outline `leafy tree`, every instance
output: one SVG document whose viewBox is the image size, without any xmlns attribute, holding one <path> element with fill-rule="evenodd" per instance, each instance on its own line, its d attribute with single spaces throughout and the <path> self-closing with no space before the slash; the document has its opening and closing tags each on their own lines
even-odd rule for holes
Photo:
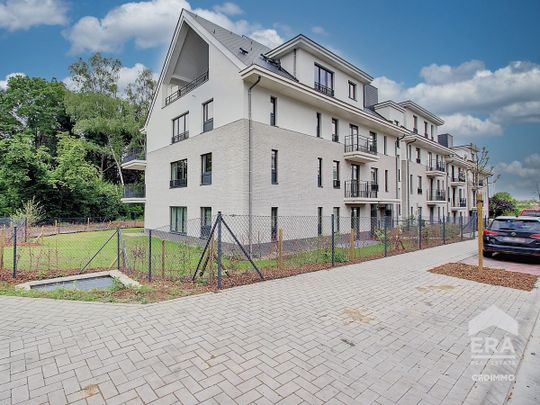
<svg viewBox="0 0 540 405">
<path fill-rule="evenodd" d="M 517 215 L 516 200 L 512 197 L 510 193 L 506 192 L 498 192 L 492 196 L 489 203 L 490 215 L 494 217 L 502 215 Z"/>
<path fill-rule="evenodd" d="M 74 83 L 81 92 L 101 93 L 111 96 L 116 97 L 118 89 L 119 72 L 122 65 L 120 59 L 103 57 L 100 53 L 95 53 L 89 57 L 88 61 L 81 59 L 69 66 L 69 70 Z"/>
<path fill-rule="evenodd" d="M 25 76 L 14 76 L 9 79 L 6 92 L 0 93 L 0 138 L 8 138 L 24 131 L 33 134 L 35 144 L 39 146 L 47 146 L 54 151 L 55 135 L 57 131 L 68 128 L 68 122 L 63 103 L 65 91 L 64 84 L 54 80 L 50 81 L 40 78 L 33 78 Z"/>
<path fill-rule="evenodd" d="M 154 79 L 152 71 L 148 69 L 144 69 L 138 76 L 134 83 L 127 84 L 126 93 L 127 98 L 134 108 L 137 120 L 142 127 L 147 117 L 154 93 L 155 93 L 157 84 Z"/>
</svg>

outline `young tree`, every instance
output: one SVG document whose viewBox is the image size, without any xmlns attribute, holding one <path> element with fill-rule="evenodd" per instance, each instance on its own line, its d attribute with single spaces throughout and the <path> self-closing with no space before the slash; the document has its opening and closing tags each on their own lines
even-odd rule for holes
<svg viewBox="0 0 540 405">
<path fill-rule="evenodd" d="M 141 126 L 144 125 L 156 88 L 157 84 L 150 69 L 143 69 L 138 76 L 134 83 L 129 84 L 126 89 L 126 96 L 129 101 L 134 107 L 137 120 Z"/>
</svg>

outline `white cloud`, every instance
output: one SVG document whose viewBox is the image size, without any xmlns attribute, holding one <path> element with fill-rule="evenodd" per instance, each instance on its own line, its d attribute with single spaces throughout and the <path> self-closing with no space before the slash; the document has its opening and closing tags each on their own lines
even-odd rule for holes
<svg viewBox="0 0 540 405">
<path fill-rule="evenodd" d="M 540 181 L 540 153 L 533 153 L 521 161 L 516 160 L 509 162 L 502 162 L 496 165 L 495 171 L 502 176 L 496 185 L 496 191 L 507 191 L 518 198 L 530 198 L 534 197 L 539 198 L 536 191 Z"/>
<path fill-rule="evenodd" d="M 504 126 L 517 122 L 540 122 L 540 65 L 529 62 L 517 61 L 495 70 L 486 69 L 482 61 L 472 60 L 455 67 L 433 64 L 422 69 L 420 73 L 423 81 L 413 86 L 409 87 L 382 76 L 374 80 L 374 85 L 379 88 L 380 100 L 391 99 L 398 101 L 410 99 L 444 117 L 448 125 L 441 129 L 445 131 L 472 135 L 500 135 Z M 477 116 L 488 117 L 482 120 Z"/>
<path fill-rule="evenodd" d="M 0 90 L 5 90 L 7 89 L 8 81 L 11 77 L 18 76 L 25 76 L 25 74 L 24 73 L 16 72 L 17 73 L 13 73 L 6 75 L 5 80 L 0 80 Z"/>
<path fill-rule="evenodd" d="M 225 4 L 214 6 L 213 10 L 214 9 L 217 13 L 219 13 L 232 16 L 237 15 L 243 14 L 243 10 L 237 4 L 230 2 L 223 3 Z"/>
<path fill-rule="evenodd" d="M 489 119 L 482 120 L 482 119 L 466 114 L 457 113 L 455 114 L 440 117 L 445 121 L 443 129 L 444 132 L 450 133 L 456 136 L 466 137 L 467 138 L 475 136 L 490 136 L 501 135 L 503 131 L 502 126 L 493 122 Z"/>
<path fill-rule="evenodd" d="M 326 35 L 328 34 L 324 28 L 325 27 L 319 26 L 313 26 L 311 29 L 312 32 L 319 35 Z"/>
<path fill-rule="evenodd" d="M 62 0 L 0 0 L 0 27 L 9 31 L 24 30 L 39 25 L 64 25 L 67 21 L 67 4 Z"/>
<path fill-rule="evenodd" d="M 98 51 L 113 52 L 119 50 L 126 42 L 133 41 L 138 48 L 150 48 L 165 45 L 170 39 L 182 8 L 192 10 L 190 3 L 185 0 L 149 0 L 143 1 L 126 3 L 112 9 L 102 19 L 92 16 L 85 16 L 80 19 L 69 29 L 64 31 L 64 35 L 71 44 L 71 53 L 78 53 L 86 51 L 94 52 Z M 283 42 L 276 30 L 268 28 L 242 20 L 233 21 L 229 17 L 242 11 L 235 3 L 226 3 L 213 9 L 195 9 L 194 12 L 211 21 L 239 34 L 257 37 L 254 38 L 268 46 L 272 47 Z"/>
</svg>

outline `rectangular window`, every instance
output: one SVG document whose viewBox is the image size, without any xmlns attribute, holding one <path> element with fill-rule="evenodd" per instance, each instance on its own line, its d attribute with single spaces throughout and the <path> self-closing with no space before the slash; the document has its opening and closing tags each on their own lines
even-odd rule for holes
<svg viewBox="0 0 540 405">
<path fill-rule="evenodd" d="M 170 231 L 176 233 L 180 233 L 185 234 L 187 231 L 187 207 L 170 207 Z"/>
<path fill-rule="evenodd" d="M 270 121 L 270 125 L 272 126 L 276 126 L 277 114 L 277 98 L 275 97 L 270 97 L 271 106 Z"/>
<path fill-rule="evenodd" d="M 413 194 L 413 176 L 411 173 L 409 180 L 409 188 L 410 194 Z"/>
<path fill-rule="evenodd" d="M 189 137 L 189 112 L 188 112 L 172 120 L 173 127 L 172 144 L 183 140 Z"/>
<path fill-rule="evenodd" d="M 321 136 L 321 113 L 317 112 L 316 115 L 316 136 L 320 138 Z"/>
<path fill-rule="evenodd" d="M 416 163 L 421 163 L 421 153 L 420 148 L 416 148 Z"/>
<path fill-rule="evenodd" d="M 420 176 L 418 176 L 418 187 L 417 191 L 420 196 L 422 193 L 422 177 Z"/>
<path fill-rule="evenodd" d="M 417 116 L 413 116 L 413 132 L 418 133 L 418 118 Z"/>
<path fill-rule="evenodd" d="M 187 158 L 179 161 L 173 162 L 171 164 L 171 169 L 170 188 L 187 187 Z"/>
<path fill-rule="evenodd" d="M 201 218 L 200 216 L 201 224 L 201 238 L 205 239 L 209 238 L 212 226 L 212 211 L 211 207 L 201 207 Z"/>
<path fill-rule="evenodd" d="M 332 141 L 335 142 L 339 142 L 338 125 L 338 120 L 334 118 L 332 118 Z"/>
<path fill-rule="evenodd" d="M 428 133 L 428 125 L 427 121 L 424 121 L 424 134 L 426 138 L 429 136 Z"/>
<path fill-rule="evenodd" d="M 208 185 L 212 184 L 212 153 L 208 153 L 208 154 L 201 155 L 201 185 Z"/>
<path fill-rule="evenodd" d="M 334 87 L 333 72 L 330 71 L 315 63 L 314 68 L 314 88 L 318 91 L 322 93 L 330 96 L 334 96 Z"/>
<path fill-rule="evenodd" d="M 358 128 L 359 127 L 353 124 L 350 124 L 350 134 L 355 136 L 359 134 Z"/>
<path fill-rule="evenodd" d="M 209 100 L 203 104 L 203 132 L 211 131 L 213 128 L 213 100 Z"/>
<path fill-rule="evenodd" d="M 340 209 L 339 207 L 335 207 L 333 208 L 334 222 L 334 232 L 335 232 L 339 233 L 340 229 Z"/>
<path fill-rule="evenodd" d="M 349 86 L 349 98 L 355 100 L 357 99 L 357 85 L 354 83 L 350 81 L 348 82 Z"/>
<path fill-rule="evenodd" d="M 372 144 L 370 150 L 376 153 L 377 151 L 377 134 L 374 132 L 370 131 L 370 136 Z"/>
<path fill-rule="evenodd" d="M 318 226 L 317 231 L 319 236 L 322 235 L 323 231 L 323 207 L 318 207 L 317 210 L 318 222 Z"/>
<path fill-rule="evenodd" d="M 388 192 L 389 191 L 388 182 L 388 175 L 389 171 L 387 170 L 385 170 L 384 178 L 385 184 L 385 192 Z"/>
<path fill-rule="evenodd" d="M 276 150 L 272 150 L 271 153 L 271 180 L 272 184 L 278 184 L 278 151 Z"/>
<path fill-rule="evenodd" d="M 276 207 L 271 207 L 271 238 L 272 242 L 277 240 L 278 232 L 278 208 Z"/>
<path fill-rule="evenodd" d="M 335 189 L 339 189 L 340 187 L 340 162 L 338 161 L 333 161 L 333 186 Z"/>
<path fill-rule="evenodd" d="M 431 138 L 433 141 L 434 137 L 434 126 L 435 125 L 431 124 Z"/>
<path fill-rule="evenodd" d="M 323 160 L 322 158 L 318 158 L 318 166 L 317 179 L 317 183 L 318 187 L 323 187 L 322 180 L 322 168 Z"/>
<path fill-rule="evenodd" d="M 383 139 L 383 151 L 384 155 L 387 155 L 387 136 L 384 136 Z"/>
<path fill-rule="evenodd" d="M 371 179 L 372 185 L 378 185 L 378 168 L 371 167 Z M 377 190 L 372 190 L 375 191 Z"/>
</svg>

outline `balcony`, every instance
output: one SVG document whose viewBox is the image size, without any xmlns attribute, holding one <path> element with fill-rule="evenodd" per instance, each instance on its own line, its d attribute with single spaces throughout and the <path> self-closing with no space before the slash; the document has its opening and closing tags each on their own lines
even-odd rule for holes
<svg viewBox="0 0 540 405">
<path fill-rule="evenodd" d="M 146 200 L 145 195 L 145 184 L 140 184 L 137 183 L 133 184 L 124 184 L 123 197 L 121 200 L 124 203 L 145 203 Z"/>
<path fill-rule="evenodd" d="M 366 163 L 378 161 L 379 157 L 377 154 L 377 145 L 371 139 L 356 134 L 352 135 L 345 136 L 344 153 L 344 159 L 357 163 Z"/>
<path fill-rule="evenodd" d="M 211 118 L 209 119 L 203 123 L 203 132 L 207 132 L 213 130 L 213 118 Z"/>
<path fill-rule="evenodd" d="M 209 76 L 207 71 L 202 74 L 176 91 L 170 95 L 165 99 L 165 104 L 166 106 L 170 104 L 201 85 L 207 81 Z"/>
<path fill-rule="evenodd" d="M 426 202 L 428 205 L 432 205 L 446 203 L 446 194 L 444 190 L 428 190 L 426 198 Z"/>
<path fill-rule="evenodd" d="M 146 168 L 146 159 L 145 150 L 141 148 L 129 148 L 122 157 L 122 161 L 121 168 L 128 170 L 140 170 L 144 171 Z"/>
<path fill-rule="evenodd" d="M 184 179 L 176 179 L 170 180 L 170 188 L 180 188 L 187 187 L 187 178 L 182 178 Z"/>
<path fill-rule="evenodd" d="M 466 209 L 467 205 L 467 202 L 465 198 L 457 198 L 459 199 L 454 199 L 451 203 L 451 209 L 452 211 L 456 211 Z"/>
<path fill-rule="evenodd" d="M 438 161 L 437 160 L 433 161 L 430 161 L 426 166 L 426 175 L 429 177 L 444 176 L 446 171 L 445 165 L 442 161 Z"/>
<path fill-rule="evenodd" d="M 463 172 L 458 172 L 457 176 L 452 176 L 450 179 L 450 185 L 452 186 L 456 186 L 465 185 L 466 179 L 465 173 Z"/>
<path fill-rule="evenodd" d="M 322 84 L 317 82 L 315 82 L 314 85 L 314 89 L 321 93 L 322 93 L 328 96 L 334 97 L 334 91 L 333 89 Z"/>
<path fill-rule="evenodd" d="M 353 180 L 344 181 L 345 187 L 345 204 L 373 204 L 371 203 L 380 204 L 389 204 L 399 202 L 399 200 L 381 196 L 379 192 L 379 187 L 377 183 L 367 181 Z"/>
<path fill-rule="evenodd" d="M 184 132 L 172 136 L 171 143 L 173 144 L 179 142 L 180 142 L 189 138 L 189 131 L 184 131 Z"/>
</svg>

